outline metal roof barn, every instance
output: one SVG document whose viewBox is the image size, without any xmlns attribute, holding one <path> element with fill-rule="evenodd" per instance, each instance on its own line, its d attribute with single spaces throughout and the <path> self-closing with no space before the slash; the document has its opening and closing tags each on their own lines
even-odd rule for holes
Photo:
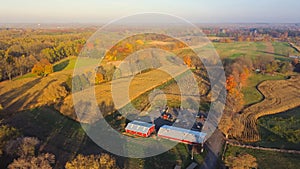
<svg viewBox="0 0 300 169">
<path fill-rule="evenodd" d="M 164 126 L 161 127 L 158 132 L 158 137 L 159 137 L 175 141 L 187 144 L 202 144 L 206 135 L 207 134 L 202 132 L 196 131 L 194 131 L 177 127 L 164 125 Z"/>
<path fill-rule="evenodd" d="M 137 135 L 143 137 L 148 137 L 153 133 L 155 129 L 155 125 L 150 123 L 139 121 L 133 121 L 129 123 L 128 124 L 125 129 L 126 133 L 131 133 L 129 134 Z"/>
</svg>

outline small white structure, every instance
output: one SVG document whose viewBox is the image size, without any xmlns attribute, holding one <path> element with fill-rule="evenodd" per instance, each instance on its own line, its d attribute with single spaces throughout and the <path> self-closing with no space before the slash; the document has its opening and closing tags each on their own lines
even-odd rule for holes
<svg viewBox="0 0 300 169">
<path fill-rule="evenodd" d="M 300 56 L 288 56 L 291 58 L 296 59 L 300 59 Z"/>
<path fill-rule="evenodd" d="M 163 138 L 179 142 L 187 144 L 203 144 L 205 139 L 206 133 L 180 128 L 172 126 L 164 125 L 159 130 L 157 136 Z"/>
</svg>

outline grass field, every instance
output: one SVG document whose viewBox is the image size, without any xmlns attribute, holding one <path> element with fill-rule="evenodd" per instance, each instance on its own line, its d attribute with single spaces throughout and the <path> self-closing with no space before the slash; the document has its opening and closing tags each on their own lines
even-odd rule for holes
<svg viewBox="0 0 300 169">
<path fill-rule="evenodd" d="M 263 100 L 263 96 L 257 89 L 257 85 L 264 81 L 269 80 L 283 80 L 285 77 L 282 75 L 270 75 L 264 74 L 266 75 L 260 74 L 254 74 L 254 73 L 248 78 L 247 83 L 247 84 L 244 88 L 243 86 L 242 92 L 244 95 L 245 106 L 257 103 Z"/>
<path fill-rule="evenodd" d="M 244 56 L 252 58 L 261 57 L 268 55 L 273 56 L 277 59 L 282 61 L 286 61 L 291 60 L 286 56 L 291 55 L 300 55 L 300 53 L 298 52 L 293 48 L 286 42 L 234 42 L 232 43 L 213 43 L 213 46 L 214 44 L 216 50 L 221 58 L 225 58 L 234 59 L 238 57 Z"/>
<path fill-rule="evenodd" d="M 225 157 L 232 156 L 236 156 L 239 154 L 243 154 L 247 153 L 257 158 L 258 168 L 265 169 L 294 169 L 299 168 L 300 163 L 299 158 L 300 160 L 300 155 L 298 154 L 293 154 L 281 153 L 266 151 L 248 149 L 231 146 L 228 146 L 228 148 L 225 154 Z"/>
<path fill-rule="evenodd" d="M 54 72 L 64 71 L 71 70 L 73 70 L 75 67 L 78 68 L 93 65 L 97 64 L 100 60 L 100 59 L 91 58 L 77 57 L 73 56 L 62 60 L 55 64 L 54 64 L 53 68 Z"/>
<path fill-rule="evenodd" d="M 298 56 L 300 53 L 298 52 L 293 48 L 286 42 L 272 42 L 272 44 L 274 48 L 274 54 L 276 55 L 274 55 L 276 59 L 281 60 L 287 60 L 286 56 L 293 55 L 294 55 Z"/>
<path fill-rule="evenodd" d="M 216 50 L 221 58 L 226 58 L 235 59 L 238 57 L 244 56 L 252 58 L 254 58 L 265 55 L 269 55 L 269 54 L 265 52 L 267 48 L 265 42 L 235 42 L 231 43 L 213 43 L 214 47 L 215 45 Z"/>
<path fill-rule="evenodd" d="M 263 117 L 258 120 L 259 130 L 260 130 L 261 140 L 255 144 L 266 147 L 272 147 L 288 149 L 300 150 L 300 107 L 278 114 Z"/>
<path fill-rule="evenodd" d="M 74 69 L 76 61 L 77 58 L 75 57 L 69 57 L 71 58 L 64 59 L 57 63 L 53 66 L 53 71 L 56 72 L 66 70 L 70 70 Z"/>
<path fill-rule="evenodd" d="M 16 78 L 12 80 L 15 80 L 13 81 L 17 80 L 21 80 L 27 78 L 37 77 L 37 75 L 32 73 L 28 73 L 24 75 Z"/>
</svg>

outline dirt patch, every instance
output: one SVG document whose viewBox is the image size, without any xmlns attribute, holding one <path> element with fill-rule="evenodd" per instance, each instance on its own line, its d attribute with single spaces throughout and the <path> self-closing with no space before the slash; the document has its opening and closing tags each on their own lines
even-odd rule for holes
<svg viewBox="0 0 300 169">
<path fill-rule="evenodd" d="M 266 51 L 269 53 L 274 53 L 274 51 L 275 51 L 273 46 L 271 42 L 267 42 L 265 43 L 266 45 Z"/>
</svg>

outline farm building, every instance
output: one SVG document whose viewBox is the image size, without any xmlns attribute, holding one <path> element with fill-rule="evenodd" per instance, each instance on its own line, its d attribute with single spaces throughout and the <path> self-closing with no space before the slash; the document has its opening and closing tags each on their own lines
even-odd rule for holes
<svg viewBox="0 0 300 169">
<path fill-rule="evenodd" d="M 206 135 L 206 134 L 202 132 L 185 129 L 172 126 L 165 125 L 161 127 L 158 132 L 158 137 L 159 137 L 175 141 L 187 144 L 202 144 Z"/>
<path fill-rule="evenodd" d="M 155 125 L 154 124 L 146 123 L 148 122 L 137 121 L 133 121 L 129 123 L 128 124 L 125 129 L 126 132 L 131 134 L 136 135 L 143 137 L 148 137 L 153 133 L 155 129 Z"/>
</svg>

